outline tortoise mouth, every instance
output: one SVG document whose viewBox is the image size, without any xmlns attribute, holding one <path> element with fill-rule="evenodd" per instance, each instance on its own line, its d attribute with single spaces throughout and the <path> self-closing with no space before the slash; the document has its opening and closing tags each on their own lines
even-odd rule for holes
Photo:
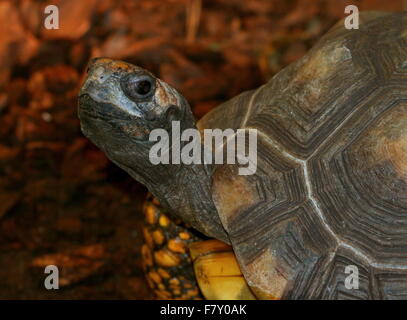
<svg viewBox="0 0 407 320">
<path fill-rule="evenodd" d="M 113 104 L 108 103 L 104 103 L 96 101 L 87 93 L 81 93 L 78 98 L 79 103 L 78 104 L 78 111 L 80 115 L 84 115 L 88 117 L 106 121 L 108 122 L 112 120 L 121 120 L 128 121 L 133 120 L 131 116 L 115 107 Z"/>
<path fill-rule="evenodd" d="M 145 142 L 149 142 L 149 135 L 150 131 L 147 127 L 145 121 L 141 118 L 130 115 L 112 104 L 95 101 L 88 93 L 81 93 L 78 97 L 78 114 L 82 124 L 82 128 L 88 131 L 100 131 L 96 127 L 108 125 L 109 129 L 105 126 L 105 130 L 109 131 L 113 134 L 121 135 L 123 138 L 125 137 L 136 140 L 141 143 Z"/>
</svg>

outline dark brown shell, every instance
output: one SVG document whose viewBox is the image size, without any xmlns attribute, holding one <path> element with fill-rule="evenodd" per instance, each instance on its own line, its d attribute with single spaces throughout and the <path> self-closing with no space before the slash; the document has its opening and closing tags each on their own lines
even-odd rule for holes
<svg viewBox="0 0 407 320">
<path fill-rule="evenodd" d="M 368 13 L 361 15 L 360 30 L 346 30 L 341 21 L 304 57 L 280 72 L 268 83 L 256 90 L 244 93 L 219 107 L 202 119 L 198 128 L 254 128 L 258 130 L 258 163 L 256 175 L 238 177 L 235 166 L 225 165 L 217 167 L 213 179 L 213 197 L 223 224 L 228 233 L 245 277 L 259 297 L 270 298 L 378 299 L 389 298 L 407 298 L 407 13 L 386 14 Z M 356 265 L 359 271 L 359 289 L 345 289 L 344 282 L 346 276 L 345 267 L 349 265 Z"/>
</svg>

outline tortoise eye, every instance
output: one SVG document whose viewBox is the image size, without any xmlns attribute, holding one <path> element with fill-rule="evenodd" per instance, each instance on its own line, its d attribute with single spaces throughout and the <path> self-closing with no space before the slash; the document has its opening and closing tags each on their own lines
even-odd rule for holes
<svg viewBox="0 0 407 320">
<path fill-rule="evenodd" d="M 154 94 L 155 90 L 155 79 L 149 75 L 145 74 L 137 74 L 135 75 L 131 75 L 123 79 L 121 83 L 122 88 L 125 94 L 131 99 L 136 101 L 145 100 L 149 98 Z"/>
</svg>

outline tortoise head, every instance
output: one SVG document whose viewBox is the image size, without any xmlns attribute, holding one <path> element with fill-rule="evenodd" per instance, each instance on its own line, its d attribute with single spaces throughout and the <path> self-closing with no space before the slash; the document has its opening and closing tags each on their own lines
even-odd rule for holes
<svg viewBox="0 0 407 320">
<path fill-rule="evenodd" d="M 206 234 L 227 241 L 227 236 L 222 226 L 211 198 L 210 189 L 210 176 L 204 165 L 197 164 L 192 167 L 186 165 L 174 163 L 164 164 L 165 163 L 153 164 L 150 158 L 150 152 L 157 141 L 150 141 L 150 133 L 155 129 L 164 129 L 169 140 L 172 135 L 173 121 L 177 121 L 181 132 L 190 128 L 196 128 L 194 119 L 188 103 L 178 92 L 146 70 L 128 63 L 101 58 L 90 61 L 87 77 L 80 91 L 78 113 L 83 133 L 97 146 L 116 164 L 149 189 L 172 214 Z M 172 150 L 172 144 L 168 142 L 168 147 L 162 151 L 170 154 Z"/>
<path fill-rule="evenodd" d="M 187 101 L 178 92 L 146 70 L 128 63 L 104 58 L 96 58 L 89 63 L 87 77 L 79 94 L 79 105 L 78 112 L 83 133 L 94 143 L 105 152 L 110 159 L 128 172 L 135 178 L 148 186 L 155 180 L 160 183 L 165 183 L 165 178 L 171 166 L 164 168 L 153 167 L 149 160 L 149 150 L 155 142 L 149 141 L 149 136 L 152 130 L 160 128 L 170 133 L 172 121 L 179 120 L 182 129 L 194 127 L 195 123 Z"/>
</svg>

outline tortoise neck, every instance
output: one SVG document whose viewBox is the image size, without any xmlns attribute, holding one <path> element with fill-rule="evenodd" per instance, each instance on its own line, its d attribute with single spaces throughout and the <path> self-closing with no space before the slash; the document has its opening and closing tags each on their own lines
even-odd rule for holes
<svg viewBox="0 0 407 320">
<path fill-rule="evenodd" d="M 193 164 L 189 165 L 181 164 L 176 167 L 173 164 L 171 169 L 167 168 L 167 172 L 171 173 L 166 182 L 148 186 L 150 191 L 158 198 L 163 206 L 174 216 L 180 219 L 207 236 L 215 238 L 223 241 L 229 243 L 228 237 L 222 225 L 215 206 L 212 199 L 211 184 L 212 186 L 211 177 L 212 179 L 211 168 L 203 164 Z"/>
<path fill-rule="evenodd" d="M 200 134 L 196 126 L 194 118 L 188 106 L 180 120 L 170 121 L 168 130 L 160 129 L 151 134 L 148 143 L 130 145 L 129 149 L 134 149 L 135 157 L 129 156 L 132 152 L 126 148 L 125 157 L 126 167 L 122 165 L 135 179 L 146 185 L 150 192 L 156 196 L 164 207 L 169 210 L 171 214 L 185 222 L 204 234 L 224 241 L 229 242 L 227 235 L 222 225 L 212 198 L 211 185 L 213 167 L 204 163 L 204 146 L 201 142 Z M 135 161 L 137 156 L 143 161 Z"/>
</svg>

